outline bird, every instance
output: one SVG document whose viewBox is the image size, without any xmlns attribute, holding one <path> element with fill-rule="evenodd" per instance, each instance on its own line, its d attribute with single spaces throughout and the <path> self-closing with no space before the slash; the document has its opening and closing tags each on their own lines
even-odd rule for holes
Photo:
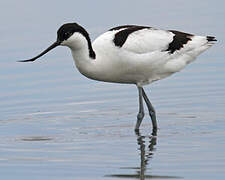
<svg viewBox="0 0 225 180">
<path fill-rule="evenodd" d="M 139 107 L 135 129 L 135 131 L 138 131 L 144 116 L 144 102 L 146 103 L 152 123 L 152 134 L 156 136 L 158 127 L 156 117 L 156 112 L 143 87 L 154 82 L 165 78 L 181 70 L 196 59 L 196 57 L 209 48 L 218 40 L 213 36 L 201 36 L 174 30 L 168 30 L 160 29 L 148 26 L 134 25 L 124 25 L 115 27 L 110 29 L 99 36 L 92 42 L 88 33 L 85 28 L 75 22 L 63 24 L 57 31 L 57 40 L 45 50 L 38 55 L 30 59 L 25 60 L 21 60 L 18 62 L 30 62 L 34 61 L 53 49 L 59 46 L 65 46 L 70 48 L 76 66 L 80 73 L 88 78 L 99 81 L 115 83 L 119 83 L 132 84 L 136 85 L 138 91 Z"/>
</svg>

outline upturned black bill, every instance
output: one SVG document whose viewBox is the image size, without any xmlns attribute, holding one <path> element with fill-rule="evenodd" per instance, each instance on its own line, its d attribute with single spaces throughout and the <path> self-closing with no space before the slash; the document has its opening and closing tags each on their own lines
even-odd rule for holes
<svg viewBox="0 0 225 180">
<path fill-rule="evenodd" d="M 45 54 L 49 51 L 56 47 L 60 45 L 60 42 L 57 41 L 55 42 L 45 50 L 43 52 L 36 56 L 30 59 L 26 60 L 21 60 L 17 62 L 30 62 L 34 61 Z"/>
</svg>

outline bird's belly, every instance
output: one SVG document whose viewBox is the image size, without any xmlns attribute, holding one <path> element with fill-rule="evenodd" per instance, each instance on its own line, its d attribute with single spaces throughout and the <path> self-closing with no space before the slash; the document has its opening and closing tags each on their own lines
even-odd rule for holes
<svg viewBox="0 0 225 180">
<path fill-rule="evenodd" d="M 108 82 L 125 83 L 140 84 L 141 86 L 144 85 L 149 84 L 153 82 L 167 77 L 183 69 L 187 65 L 190 60 L 190 58 L 188 58 L 188 60 L 183 57 L 179 58 L 171 59 L 164 63 L 159 63 L 158 65 L 152 66 L 154 65 L 143 64 L 142 66 L 136 65 L 137 66 L 130 65 L 126 65 L 126 67 L 122 67 L 122 64 L 120 67 L 116 67 L 108 69 L 106 67 L 106 70 L 102 72 L 102 73 L 98 79 L 104 81 Z"/>
<path fill-rule="evenodd" d="M 156 69 L 154 70 L 149 66 L 139 67 L 141 66 L 135 66 L 127 64 L 124 68 L 122 64 L 119 66 L 113 66 L 102 67 L 100 71 L 97 74 L 96 72 L 90 77 L 89 78 L 96 80 L 107 82 L 119 83 L 136 84 L 145 85 L 157 80 L 164 78 L 171 74 L 172 73 L 162 73 Z"/>
<path fill-rule="evenodd" d="M 131 59 L 124 56 L 123 57 L 115 56 L 112 58 L 107 58 L 107 57 L 99 59 L 93 61 L 93 66 L 85 66 L 85 70 L 80 72 L 89 78 L 96 80 L 108 82 L 121 83 L 137 84 L 141 85 L 145 85 L 150 83 L 167 77 L 176 72 L 181 70 L 194 58 L 190 56 L 182 55 L 171 56 L 166 53 L 162 53 L 161 58 L 152 58 L 148 56 L 141 56 L 141 59 L 136 57 Z"/>
</svg>

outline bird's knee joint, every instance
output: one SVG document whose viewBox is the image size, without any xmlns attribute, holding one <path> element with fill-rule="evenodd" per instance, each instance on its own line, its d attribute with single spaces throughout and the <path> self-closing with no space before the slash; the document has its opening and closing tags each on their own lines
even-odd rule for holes
<svg viewBox="0 0 225 180">
<path fill-rule="evenodd" d="M 151 116 L 156 116 L 156 112 L 154 111 L 150 111 L 149 114 Z"/>
<path fill-rule="evenodd" d="M 144 112 L 140 112 L 139 114 L 138 112 L 137 119 L 143 119 L 144 117 Z"/>
</svg>

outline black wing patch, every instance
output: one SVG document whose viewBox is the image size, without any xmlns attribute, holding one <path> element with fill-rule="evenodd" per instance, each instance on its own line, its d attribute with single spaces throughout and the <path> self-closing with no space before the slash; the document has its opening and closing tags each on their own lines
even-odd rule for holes
<svg viewBox="0 0 225 180">
<path fill-rule="evenodd" d="M 174 53 L 175 51 L 180 49 L 186 44 L 188 43 L 186 42 L 193 40 L 190 38 L 194 35 L 191 34 L 178 31 L 172 30 L 168 30 L 171 32 L 176 35 L 173 36 L 173 41 L 169 44 L 168 49 L 165 51 L 169 51 L 170 53 Z"/>
<path fill-rule="evenodd" d="M 124 29 L 116 33 L 114 38 L 113 41 L 116 46 L 120 47 L 124 46 L 123 45 L 126 41 L 129 35 L 134 32 L 137 31 L 144 29 L 148 29 L 152 27 L 141 26 L 131 25 L 123 25 L 125 26 L 120 26 L 110 29 L 110 31 Z"/>
<path fill-rule="evenodd" d="M 207 40 L 210 42 L 211 41 L 217 41 L 215 37 L 211 36 L 207 36 Z"/>
<path fill-rule="evenodd" d="M 109 31 L 118 30 L 126 28 L 135 27 L 137 25 L 124 25 L 116 27 L 110 29 Z"/>
</svg>

